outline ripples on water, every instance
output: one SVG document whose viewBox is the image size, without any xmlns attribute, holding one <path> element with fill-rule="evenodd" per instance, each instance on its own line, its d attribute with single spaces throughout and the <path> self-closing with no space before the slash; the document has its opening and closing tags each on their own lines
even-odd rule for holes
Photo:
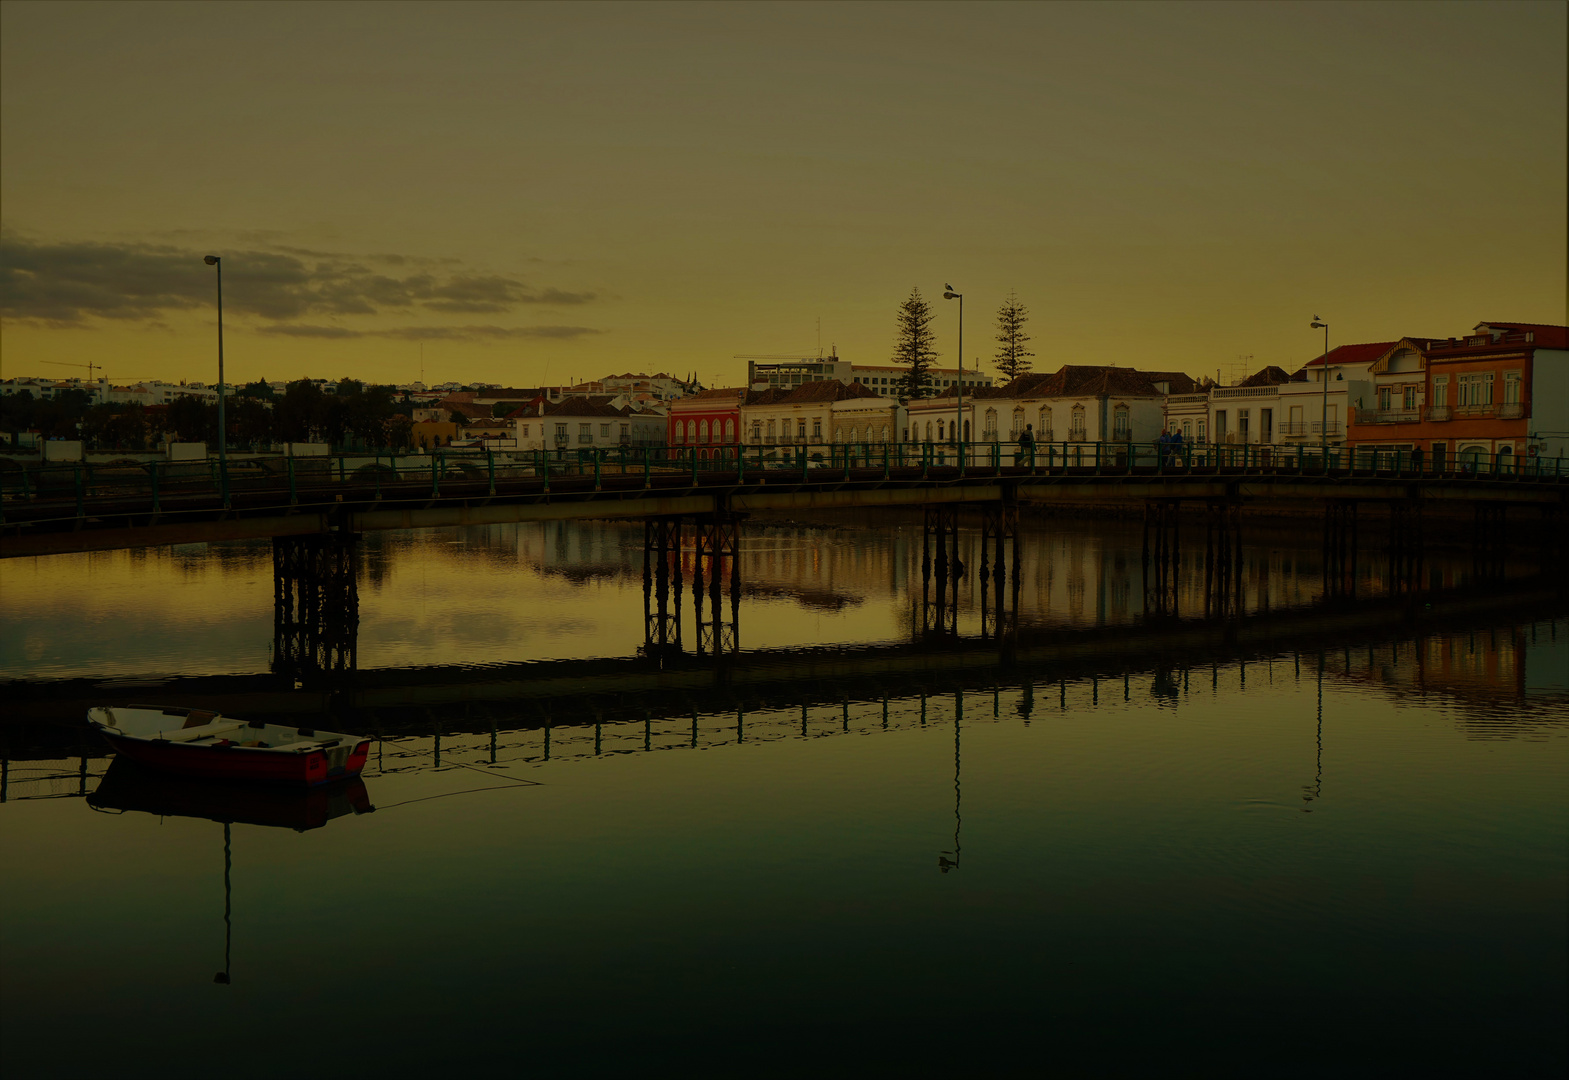
<svg viewBox="0 0 1569 1080">
<path fill-rule="evenodd" d="M 430 703 L 349 711 L 384 734 L 363 792 L 249 801 L 123 770 L 102 755 L 8 758 L 0 837 L 7 861 L 0 926 L 0 1065 L 15 1075 L 169 1075 L 347 1071 L 406 1076 L 480 1067 L 746 1075 L 1045 1072 L 1556 1074 L 1565 1063 L 1569 808 L 1569 619 L 1500 616 L 1247 655 L 1153 654 L 1118 667 L 1031 664 L 910 675 L 897 649 L 919 637 L 920 531 L 779 526 L 749 531 L 739 618 L 745 650 L 852 645 L 846 673 L 801 684 L 778 672 L 754 687 L 685 682 L 609 693 L 603 680 L 549 697 L 476 697 L 491 668 L 511 678 L 517 662 L 633 659 L 643 641 L 642 529 L 617 526 L 518 527 L 371 537 L 362 566 L 359 668 L 372 674 L 439 664 L 480 674 Z M 4 566 L 2 677 L 40 683 L 265 674 L 272 640 L 271 554 L 264 544 L 64 557 Z M 1037 629 L 1145 625 L 1137 530 L 1086 524 L 1042 539 L 1024 566 L 1019 621 Z M 1246 610 L 1312 605 L 1319 591 L 1315 551 L 1285 542 L 1248 551 Z M 959 627 L 968 640 L 982 629 L 977 596 L 963 595 Z M 28 733 L 42 699 L 5 710 Z M 229 957 L 225 957 L 225 825 L 229 824 Z"/>
</svg>

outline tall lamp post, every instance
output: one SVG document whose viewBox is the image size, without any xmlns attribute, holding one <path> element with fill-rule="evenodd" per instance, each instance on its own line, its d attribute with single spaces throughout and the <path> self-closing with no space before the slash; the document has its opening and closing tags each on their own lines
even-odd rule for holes
<svg viewBox="0 0 1569 1080">
<path fill-rule="evenodd" d="M 1329 366 L 1328 359 L 1328 325 L 1315 314 L 1309 328 L 1322 328 L 1324 332 L 1324 349 L 1322 364 L 1321 380 L 1323 384 L 1323 399 L 1321 413 L 1321 449 L 1323 456 L 1323 466 L 1328 469 L 1327 445 L 1328 439 L 1328 421 L 1327 406 Z"/>
<path fill-rule="evenodd" d="M 220 468 L 220 480 L 224 508 L 228 509 L 229 500 L 228 496 L 226 462 L 225 382 L 224 373 L 222 321 L 221 258 L 214 255 L 208 255 L 203 259 L 206 264 L 215 267 L 217 291 L 218 355 L 218 433 Z"/>
<path fill-rule="evenodd" d="M 959 463 L 962 467 L 964 452 L 964 432 L 962 420 L 963 393 L 962 376 L 962 330 L 963 294 L 954 291 L 951 284 L 946 284 L 944 294 L 944 299 L 959 299 L 958 351 L 958 368 L 955 440 Z"/>
</svg>

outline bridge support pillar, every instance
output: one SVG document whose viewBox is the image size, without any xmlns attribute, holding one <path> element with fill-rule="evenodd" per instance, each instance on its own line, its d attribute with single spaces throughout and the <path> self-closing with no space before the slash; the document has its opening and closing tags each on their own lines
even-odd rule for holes
<svg viewBox="0 0 1569 1080">
<path fill-rule="evenodd" d="M 682 652 L 680 609 L 683 571 L 681 561 L 682 539 L 682 520 L 678 517 L 658 517 L 645 520 L 644 565 L 643 569 L 645 641 L 642 651 L 644 655 L 662 660 Z M 672 603 L 672 575 L 674 579 L 674 603 Z"/>
<path fill-rule="evenodd" d="M 1502 504 L 1476 503 L 1474 511 L 1473 549 L 1473 575 L 1482 580 L 1496 580 L 1504 577 L 1504 567 L 1508 544 L 1507 519 L 1507 506 Z"/>
<path fill-rule="evenodd" d="M 694 520 L 695 557 L 694 562 L 693 591 L 698 640 L 698 654 L 716 657 L 738 654 L 739 650 L 738 614 L 740 590 L 739 560 L 742 516 L 722 508 L 714 514 L 701 516 Z M 729 619 L 724 618 L 724 579 L 727 569 L 729 580 Z M 705 557 L 706 561 L 708 617 L 704 617 Z"/>
<path fill-rule="evenodd" d="M 956 635 L 959 580 L 964 568 L 958 552 L 958 510 L 949 504 L 925 507 L 923 532 L 922 581 L 923 605 L 922 634 L 942 633 Z"/>
<path fill-rule="evenodd" d="M 1389 576 L 1388 591 L 1392 594 L 1420 592 L 1424 559 L 1421 503 L 1411 499 L 1394 501 L 1390 503 L 1389 558 Z"/>
<path fill-rule="evenodd" d="M 1142 557 L 1144 588 L 1144 608 L 1146 616 L 1175 617 L 1178 613 L 1180 552 L 1179 531 L 1180 499 L 1146 500 L 1143 533 Z"/>
<path fill-rule="evenodd" d="M 273 538 L 275 604 L 273 672 L 306 681 L 343 675 L 355 670 L 359 611 L 357 585 L 359 562 L 359 537 L 352 533 L 336 532 L 313 535 Z"/>
<path fill-rule="evenodd" d="M 1211 500 L 1206 503 L 1205 607 L 1206 618 L 1226 618 L 1241 613 L 1243 604 L 1240 522 L 1240 503 L 1228 500 Z"/>
<path fill-rule="evenodd" d="M 1357 504 L 1355 500 L 1333 499 L 1326 502 L 1323 547 L 1324 596 L 1329 597 L 1350 597 L 1355 595 L 1357 550 Z"/>
<path fill-rule="evenodd" d="M 1005 489 L 1003 501 L 985 506 L 983 512 L 979 576 L 983 638 L 991 638 L 1001 643 L 1012 643 L 1016 638 L 1018 627 L 1018 600 L 1020 588 L 1021 552 L 1018 533 L 1019 514 L 1015 488 Z M 1004 590 L 1011 580 L 1011 596 L 1005 598 Z M 1009 575 L 1008 564 L 1010 554 L 1012 571 Z"/>
</svg>

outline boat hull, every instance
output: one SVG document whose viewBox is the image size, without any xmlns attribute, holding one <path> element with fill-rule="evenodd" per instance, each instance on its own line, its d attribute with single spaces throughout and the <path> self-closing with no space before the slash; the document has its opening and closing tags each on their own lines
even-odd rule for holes
<svg viewBox="0 0 1569 1080">
<path fill-rule="evenodd" d="M 264 749 L 239 746 L 195 746 L 167 741 L 138 739 L 100 730 L 115 752 L 144 766 L 179 775 L 304 786 L 315 786 L 358 776 L 363 769 L 368 755 L 368 741 L 345 749 L 341 757 L 323 749 L 294 754 L 282 754 Z"/>
</svg>

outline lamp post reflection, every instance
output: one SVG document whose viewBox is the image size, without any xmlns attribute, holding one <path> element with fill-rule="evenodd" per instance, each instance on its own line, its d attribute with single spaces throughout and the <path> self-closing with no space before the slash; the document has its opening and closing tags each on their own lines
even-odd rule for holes
<svg viewBox="0 0 1569 1080">
<path fill-rule="evenodd" d="M 960 837 L 962 824 L 961 809 L 961 748 L 963 697 L 962 690 L 955 693 L 954 793 L 955 797 L 955 826 L 954 841 L 952 850 L 939 853 L 938 864 L 940 871 L 945 874 L 959 867 L 961 850 Z"/>
</svg>

